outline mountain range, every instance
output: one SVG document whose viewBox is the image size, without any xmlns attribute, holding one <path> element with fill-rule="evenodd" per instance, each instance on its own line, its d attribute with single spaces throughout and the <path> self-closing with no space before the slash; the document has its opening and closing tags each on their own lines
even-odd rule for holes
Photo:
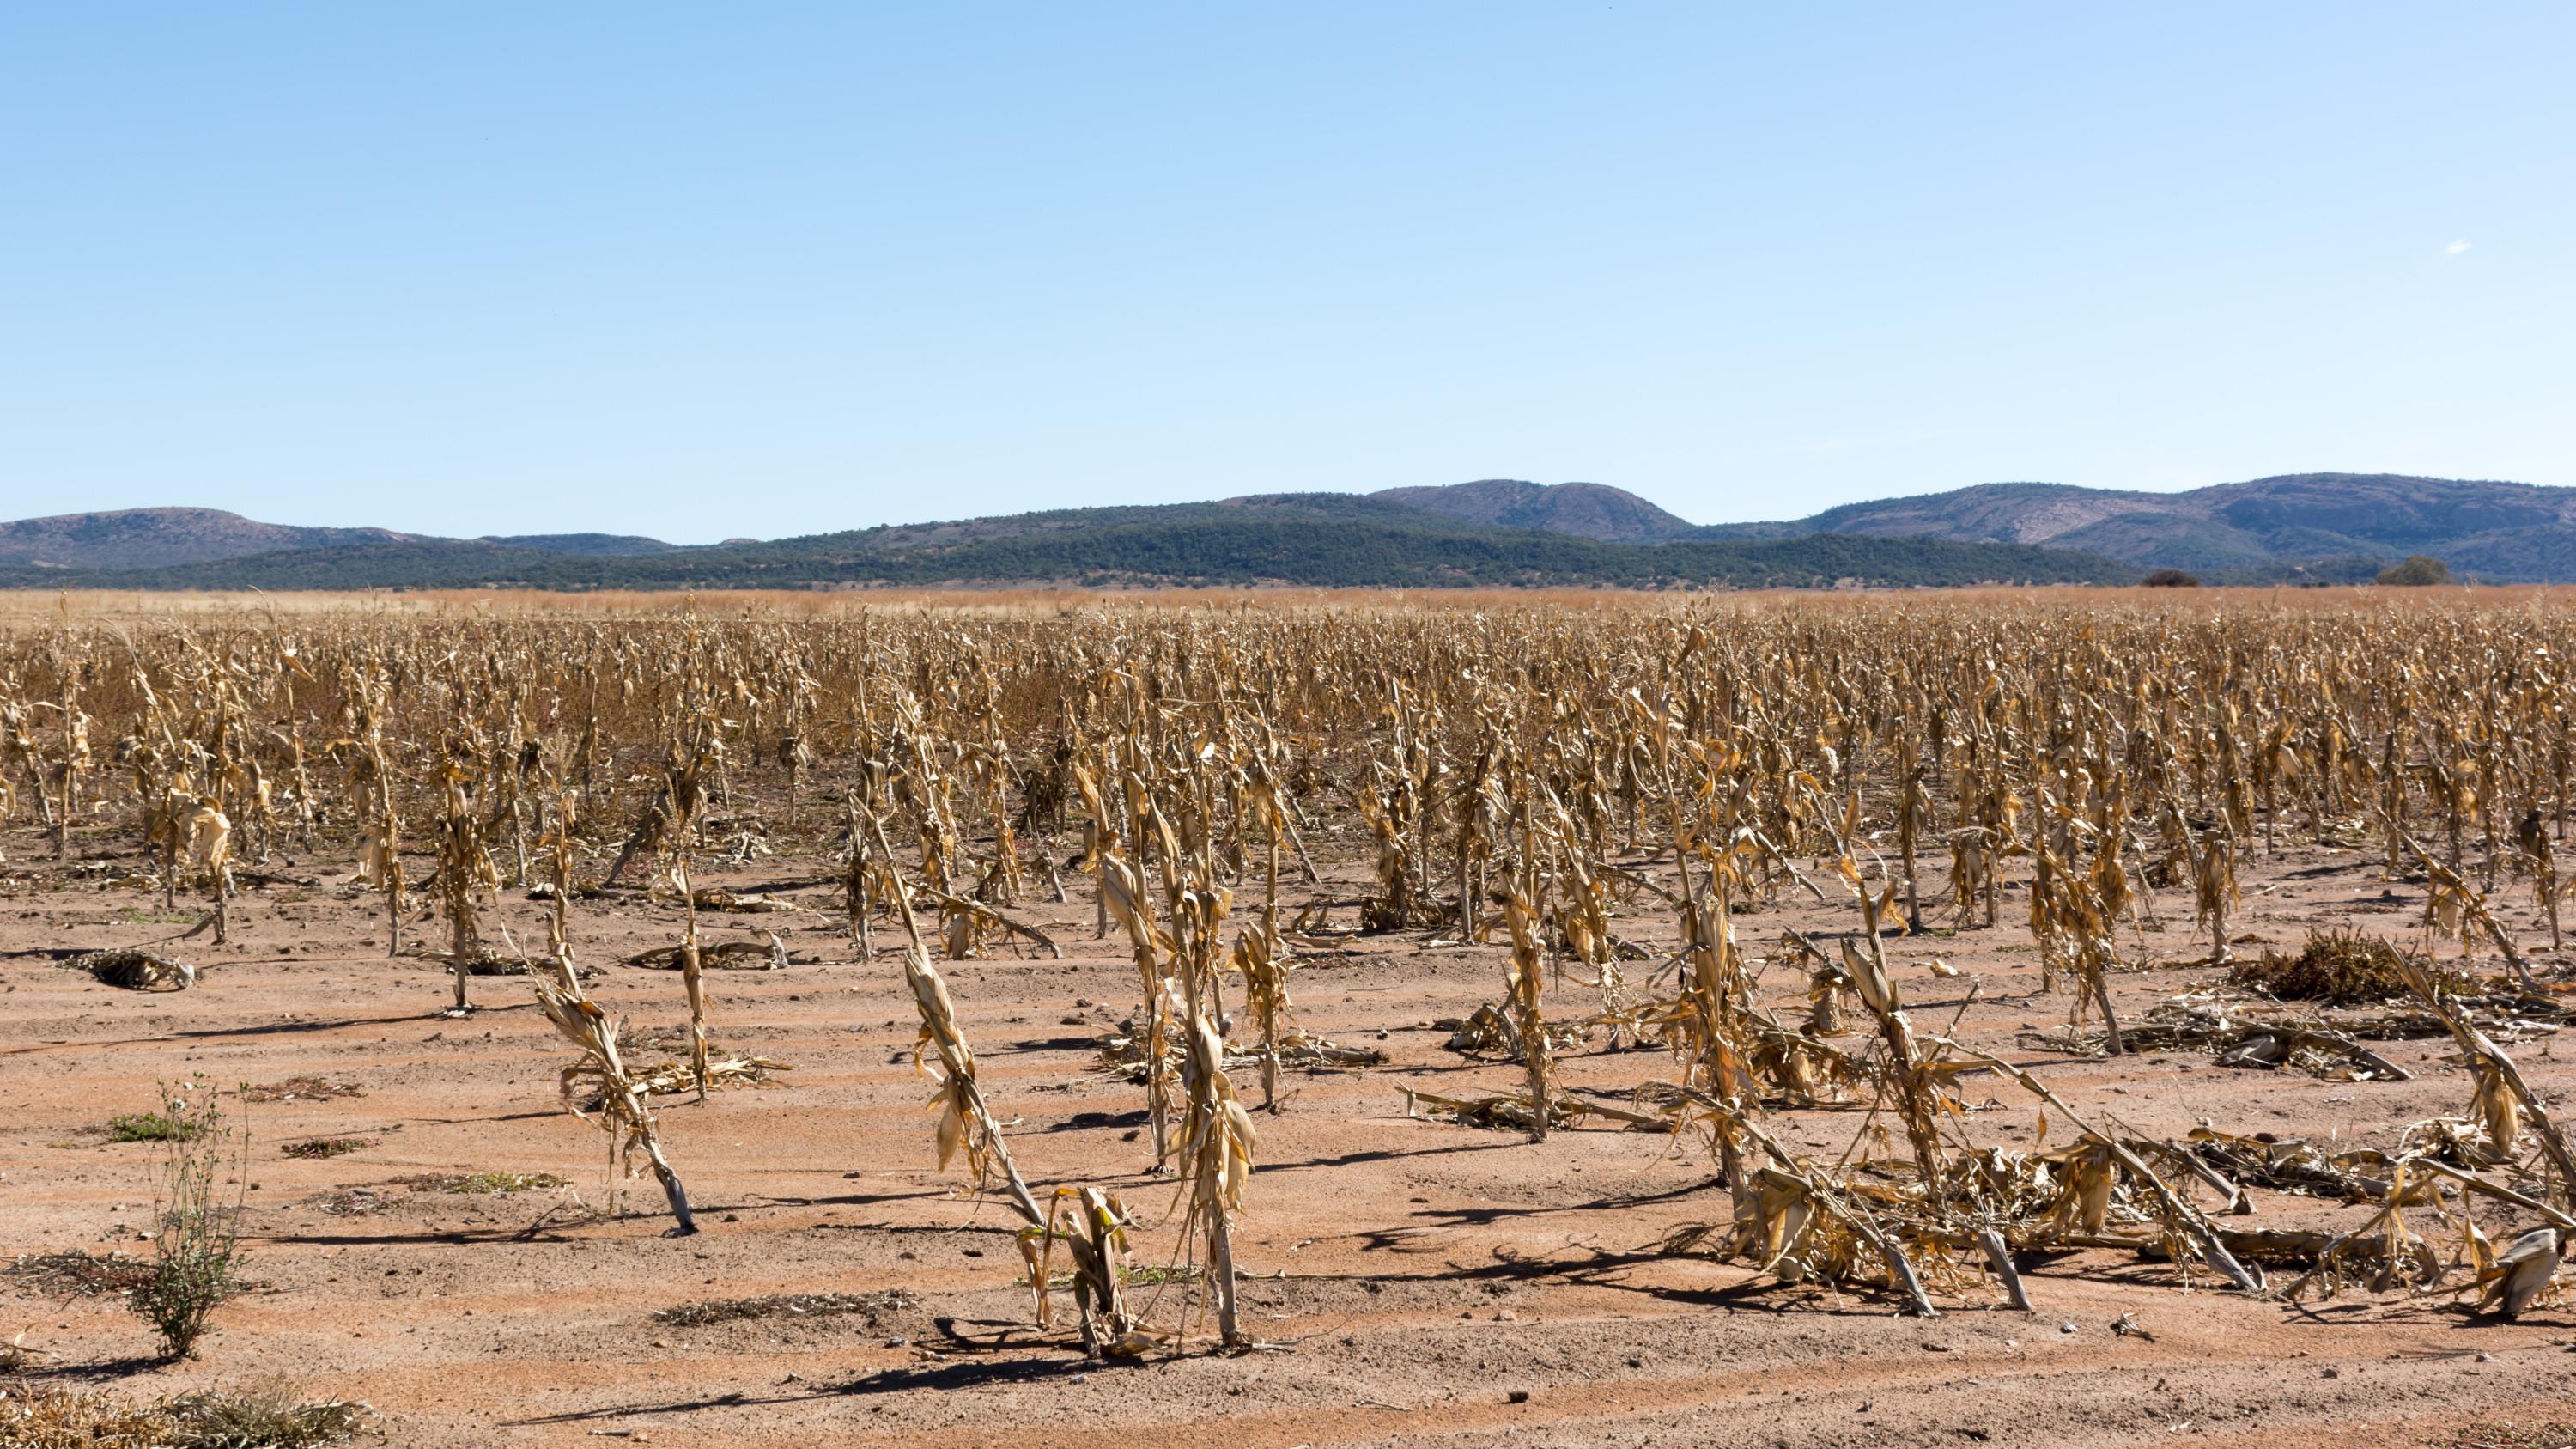
<svg viewBox="0 0 2576 1449">
<path fill-rule="evenodd" d="M 697 547 L 602 533 L 441 538 L 382 529 L 277 526 L 210 509 L 168 507 L 0 522 L 0 586 L 324 589 L 513 586 L 567 589 L 985 584 L 1158 585 L 1772 587 L 2134 582 L 2152 569 L 2185 569 L 2213 583 L 2354 582 L 2411 553 L 2440 557 L 2456 575 L 2494 582 L 2576 581 L 2576 489 L 2379 474 L 2320 473 L 2274 477 L 2168 494 L 2005 482 L 1847 505 L 1793 521 L 1700 526 L 1610 485 L 1494 480 L 1378 492 L 1257 495 L 1205 503 L 1071 509 Z"/>
</svg>

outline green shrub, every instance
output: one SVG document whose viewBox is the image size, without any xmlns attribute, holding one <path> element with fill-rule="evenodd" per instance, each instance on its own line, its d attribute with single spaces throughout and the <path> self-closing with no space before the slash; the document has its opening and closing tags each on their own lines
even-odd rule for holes
<svg viewBox="0 0 2576 1449">
<path fill-rule="evenodd" d="M 2383 571 L 2377 576 L 2376 583 L 2388 586 L 2425 586 L 2445 584 L 2451 581 L 2447 565 L 2438 559 L 2421 554 L 2410 556 L 2402 562 Z"/>
<path fill-rule="evenodd" d="M 163 1083 L 161 1120 L 174 1130 L 146 1140 L 156 1142 L 155 1233 L 149 1276 L 127 1291 L 128 1309 L 158 1332 L 170 1359 L 190 1357 L 216 1308 L 239 1292 L 239 1244 L 237 1226 L 246 1184 L 248 1136 L 225 1121 L 217 1092 L 200 1077 L 178 1086 Z M 218 1178 L 228 1164 L 234 1170 L 229 1200 Z"/>
</svg>

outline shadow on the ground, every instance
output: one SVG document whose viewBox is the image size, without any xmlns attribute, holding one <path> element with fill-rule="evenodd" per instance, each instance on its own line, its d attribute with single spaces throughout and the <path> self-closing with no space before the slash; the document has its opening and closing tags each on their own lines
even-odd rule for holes
<svg viewBox="0 0 2576 1449">
<path fill-rule="evenodd" d="M 469 1018 L 448 1018 L 438 1011 L 369 1018 L 277 1022 L 254 1026 L 197 1029 L 159 1034 L 149 1037 L 112 1040 L 76 1039 L 31 1045 L 0 1051 L 0 1058 L 52 1051 L 84 1051 L 156 1045 L 174 1041 L 217 1040 L 316 1033 L 370 1026 L 386 1026 L 469 1019 L 534 1008 L 533 1001 L 507 1005 L 477 1007 Z"/>
<path fill-rule="evenodd" d="M 1461 1143 L 1452 1145 L 1404 1150 L 1368 1150 L 1327 1157 L 1317 1157 L 1300 1161 L 1262 1162 L 1258 1170 L 1265 1176 L 1296 1170 L 1344 1167 L 1360 1163 L 1390 1161 L 1421 1157 L 1506 1149 L 1523 1145 L 1522 1134 L 1515 1132 L 1506 1140 Z"/>
<path fill-rule="evenodd" d="M 837 1384 L 817 1386 L 792 1393 L 755 1395 L 738 1391 L 656 1403 L 613 1407 L 508 1421 L 511 1428 L 598 1422 L 633 1417 L 684 1414 L 715 1409 L 771 1407 L 915 1391 L 940 1393 L 999 1386 L 1064 1381 L 1076 1375 L 1145 1366 L 1141 1363 L 1086 1359 L 1064 1338 L 1043 1339 L 1033 1336 L 985 1351 L 1044 1351 L 1048 1356 L 935 1363 L 881 1370 Z M 951 1334 L 952 1344 L 972 1344 Z"/>
</svg>

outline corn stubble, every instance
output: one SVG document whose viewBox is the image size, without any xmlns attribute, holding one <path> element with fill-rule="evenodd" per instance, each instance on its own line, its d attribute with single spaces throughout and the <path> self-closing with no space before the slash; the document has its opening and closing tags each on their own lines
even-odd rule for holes
<svg viewBox="0 0 2576 1449">
<path fill-rule="evenodd" d="M 2556 1294 L 2576 1176 L 2563 1125 L 2508 1052 L 2521 1030 L 2565 1019 L 2559 912 L 2576 724 L 2558 662 L 2576 656 L 2576 617 L 2556 607 L 2341 604 L 2262 608 L 2103 599 L 2078 604 L 1891 600 L 1449 609 L 1363 604 L 1208 610 L 1096 601 L 1063 610 L 865 608 L 721 617 L 687 606 L 598 621 L 503 611 L 426 623 L 380 613 L 274 615 L 265 631 L 50 620 L 0 635 L 0 812 L 31 817 L 63 858 L 123 831 L 169 904 L 197 892 L 219 941 L 236 932 L 236 876 L 292 849 L 353 861 L 343 899 L 380 916 L 390 955 L 423 923 L 441 929 L 458 1012 L 501 894 L 540 862 L 553 909 L 530 989 L 577 1059 L 560 1073 L 567 1100 L 658 1179 L 680 1232 L 694 1225 L 652 1101 L 782 1065 L 712 1053 L 710 967 L 787 964 L 785 945 L 703 941 L 698 917 L 795 908 L 693 877 L 821 840 L 853 959 L 877 962 L 879 923 L 896 925 L 940 1161 L 1017 1214 L 1036 1318 L 1052 1325 L 1057 1255 L 1070 1259 L 1077 1334 L 1093 1354 L 1158 1352 L 1210 1321 L 1220 1344 L 1248 1343 L 1234 1290 L 1260 1140 L 1231 1071 L 1257 1069 L 1262 1111 L 1295 1109 L 1285 1070 L 1366 1070 L 1377 1056 L 1302 1031 L 1290 991 L 1302 963 L 1363 938 L 1490 954 L 1495 995 L 1452 1043 L 1509 1065 L 1508 1089 L 1407 1103 L 1532 1138 L 1597 1125 L 1660 1132 L 1669 1152 L 1707 1152 L 1731 1194 L 1727 1219 L 1667 1239 L 1801 1289 L 1884 1293 L 1909 1310 L 2032 1296 L 2018 1263 L 2069 1248 L 2141 1253 L 2246 1294 L 2453 1293 L 2512 1317 Z M 2364 1029 L 2446 1036 L 2457 1049 L 2463 1111 L 2334 1152 L 2209 1126 L 2180 1143 L 2143 1137 L 1917 1005 L 1890 943 L 1987 929 L 2024 931 L 2067 1021 L 2045 1044 L 2081 1054 L 2203 1050 L 2348 1081 L 2400 1079 Z M 1122 1048 L 1152 1131 L 1134 1166 L 1169 1178 L 1185 1307 L 1160 1317 L 1128 1292 L 1142 1218 L 1101 1186 L 1030 1187 L 985 1096 L 942 965 L 1064 950 L 1022 903 L 1072 886 L 1132 963 L 1133 1032 Z M 2352 944 L 2368 972 L 2240 962 L 2241 873 L 2294 847 L 2350 852 L 2425 901 L 2418 930 Z M 639 1071 L 573 965 L 572 901 L 630 902 L 640 861 L 646 900 L 678 909 L 678 941 L 636 961 L 679 968 L 689 1061 Z M 2368 1211 L 2348 1232 L 2238 1228 L 2248 1187 L 2344 1196 Z M 2227 1002 L 2202 993 L 2123 1021 L 2112 984 L 2138 967 L 2237 967 Z M 1663 1053 L 1624 1109 L 1567 1090 L 1564 1061 L 1604 1041 Z M 1974 1128 L 1969 1077 L 2026 1098 L 2042 1130 L 2030 1147 L 1999 1147 Z M 1865 1124 L 1831 1155 L 1790 1147 L 1782 1112 L 1848 1109 Z M 1305 842 L 1342 839 L 1362 894 L 1341 924 Z M 1812 932 L 1737 927 L 1793 899 L 1841 921 Z M 118 984 L 165 989 L 195 979 L 147 962 Z"/>
</svg>

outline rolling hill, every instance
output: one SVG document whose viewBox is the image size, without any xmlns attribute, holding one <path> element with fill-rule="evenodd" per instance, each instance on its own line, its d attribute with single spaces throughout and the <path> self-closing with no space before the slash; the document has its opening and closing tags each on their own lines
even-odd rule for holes
<svg viewBox="0 0 2576 1449">
<path fill-rule="evenodd" d="M 2457 576 L 2497 582 L 2576 580 L 2576 489 L 2379 474 L 2299 474 L 2165 494 L 2011 482 L 1853 504 L 1789 522 L 1695 526 L 1637 496 L 1609 486 L 1497 480 L 1366 494 L 1290 493 L 1181 504 L 1066 509 L 694 547 L 605 533 L 436 538 L 368 528 L 297 528 L 185 507 L 60 516 L 0 525 L 0 586 L 317 589 L 517 586 L 558 589 L 986 585 L 1621 586 L 1942 586 L 1994 581 L 2118 584 L 2168 566 L 2235 583 L 2362 581 L 2407 553 L 2441 557 Z"/>
<path fill-rule="evenodd" d="M 1692 536 L 1697 527 L 1626 490 L 1582 481 L 1548 485 L 1518 480 L 1492 479 L 1446 486 L 1390 488 L 1368 495 L 1465 522 L 1569 534 L 1608 542 L 1641 543 L 1662 542 Z"/>
<path fill-rule="evenodd" d="M 0 523 L 0 565 L 87 572 L 159 569 L 286 552 L 409 545 L 435 546 L 457 542 L 369 527 L 339 528 L 280 525 L 252 520 L 231 512 L 203 508 L 165 507 L 52 516 Z M 625 556 L 668 551 L 676 546 L 645 537 L 592 533 L 483 537 L 482 544 L 552 553 Z"/>
<path fill-rule="evenodd" d="M 0 563 L 77 570 L 124 570 L 189 564 L 274 552 L 398 541 L 406 536 L 382 529 L 300 527 L 262 523 L 220 510 L 170 507 L 53 516 L 0 523 Z"/>
<path fill-rule="evenodd" d="M 1723 525 L 1697 531 L 1701 538 L 1778 538 L 1820 533 L 2031 544 L 2091 553 L 2148 568 L 2170 567 L 2247 580 L 2288 576 L 2368 574 L 2364 566 L 2422 552 L 2443 559 L 2456 574 L 2501 582 L 2576 582 L 2576 489 L 2386 474 L 2316 473 L 2272 477 L 2166 494 L 2092 489 L 2050 483 L 1996 483 L 1935 494 L 1850 504 L 1790 523 Z"/>
<path fill-rule="evenodd" d="M 1282 585 L 1377 587 L 1510 586 L 1942 586 L 1983 582 L 2116 583 L 2136 577 L 2131 566 L 2098 557 L 2018 544 L 1932 542 L 1821 534 L 1774 540 L 1687 538 L 1660 544 L 1605 541 L 1566 532 L 1472 522 L 1379 497 L 1323 493 L 1255 496 L 1208 503 L 1064 510 L 699 547 L 566 546 L 559 536 L 536 548 L 519 539 L 452 540 L 384 533 L 340 543 L 126 569 L 0 566 L 0 584 L 22 587 L 85 586 L 161 589 L 332 589 L 512 586 L 565 589 L 804 588 L 1012 584 L 1085 586 Z"/>
<path fill-rule="evenodd" d="M 547 535 L 483 536 L 473 541 L 500 547 L 527 549 L 545 552 L 617 557 L 668 552 L 680 546 L 649 537 L 585 532 Z"/>
</svg>

